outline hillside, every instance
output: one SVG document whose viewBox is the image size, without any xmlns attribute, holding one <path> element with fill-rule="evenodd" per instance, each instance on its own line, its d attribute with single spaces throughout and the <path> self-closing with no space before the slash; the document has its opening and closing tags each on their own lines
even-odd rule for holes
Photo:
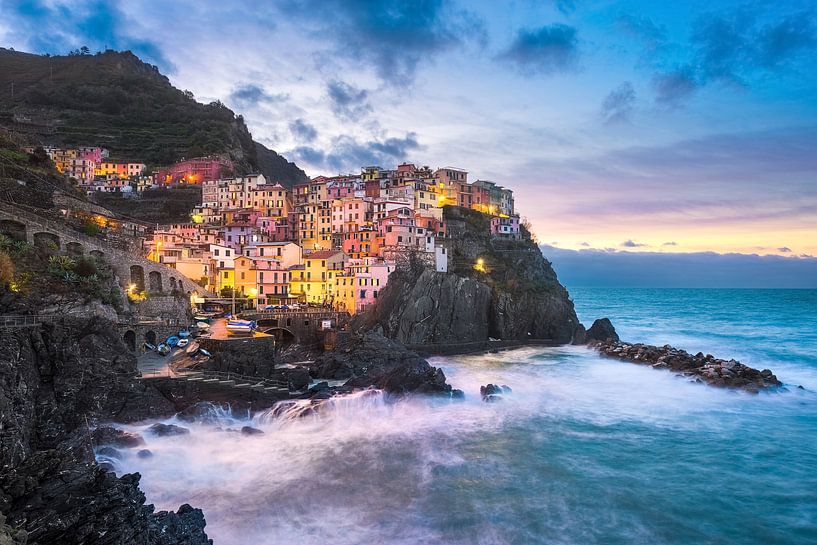
<svg viewBox="0 0 817 545">
<path fill-rule="evenodd" d="M 258 170 L 272 180 L 290 185 L 306 179 L 305 173 L 293 163 L 254 141 L 242 117 L 220 103 L 200 104 L 188 93 L 175 88 L 156 67 L 143 62 L 131 52 L 108 51 L 94 55 L 42 56 L 0 48 L 0 126 L 27 134 L 35 142 L 65 146 L 98 145 L 108 148 L 114 158 L 137 160 L 154 167 L 169 164 L 182 158 L 213 154 L 226 154 L 234 161 L 238 174 Z"/>
</svg>

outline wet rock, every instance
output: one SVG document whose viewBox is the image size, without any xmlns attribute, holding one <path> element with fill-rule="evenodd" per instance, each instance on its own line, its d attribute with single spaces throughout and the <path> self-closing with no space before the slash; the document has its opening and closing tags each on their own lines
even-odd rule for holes
<svg viewBox="0 0 817 545">
<path fill-rule="evenodd" d="M 172 424 L 156 423 L 149 427 L 146 431 L 159 437 L 177 436 L 190 434 L 190 430 L 186 428 Z"/>
<path fill-rule="evenodd" d="M 100 426 L 93 431 L 91 438 L 94 444 L 99 446 L 108 445 L 119 448 L 134 448 L 145 444 L 144 439 L 138 434 L 129 432 L 109 426 Z"/>
<path fill-rule="evenodd" d="M 620 340 L 618 335 L 611 321 L 606 317 L 595 320 L 592 325 L 587 331 L 585 336 L 587 344 L 593 341 L 610 342 L 608 341 L 617 342 Z"/>
<path fill-rule="evenodd" d="M 304 368 L 287 369 L 284 374 L 285 378 L 289 383 L 291 390 L 302 390 L 307 388 L 311 381 L 309 370 Z"/>
<path fill-rule="evenodd" d="M 149 522 L 148 535 L 151 544 L 162 545 L 212 545 L 213 541 L 207 538 L 204 528 L 206 523 L 202 510 L 192 507 L 188 504 L 182 504 L 176 512 L 161 511 L 153 515 Z"/>
<path fill-rule="evenodd" d="M 465 399 L 465 395 L 463 390 L 459 389 L 452 389 L 451 394 L 451 398 L 455 400 L 463 400 Z"/>
<path fill-rule="evenodd" d="M 153 456 L 153 452 L 148 449 L 142 449 L 137 452 L 137 457 L 141 459 L 146 459 L 154 457 Z"/>
<path fill-rule="evenodd" d="M 501 395 L 503 392 L 500 386 L 491 383 L 480 387 L 480 394 L 483 398 L 489 395 Z"/>
<path fill-rule="evenodd" d="M 120 451 L 113 447 L 109 446 L 105 446 L 96 450 L 96 455 L 105 457 L 113 459 L 121 459 L 122 455 Z"/>
<path fill-rule="evenodd" d="M 191 423 L 196 422 L 209 425 L 214 425 L 218 423 L 219 419 L 217 415 L 218 411 L 223 408 L 211 402 L 198 402 L 177 413 L 176 416 L 180 421 Z"/>
<path fill-rule="evenodd" d="M 483 401 L 489 403 L 493 403 L 497 402 L 502 401 L 502 396 L 498 394 L 490 394 L 482 397 Z"/>
<path fill-rule="evenodd" d="M 713 386 L 740 389 L 754 393 L 767 389 L 781 388 L 782 384 L 771 370 L 765 369 L 761 371 L 742 364 L 734 359 L 724 360 L 702 352 L 692 355 L 685 351 L 668 345 L 661 347 L 637 343 L 633 344 L 609 340 L 607 341 L 595 341 L 590 344 L 604 355 L 637 363 L 649 365 L 654 368 L 665 368 L 702 383 L 706 383 Z"/>
<path fill-rule="evenodd" d="M 399 343 L 390 340 L 377 332 L 369 332 L 362 335 L 348 335 L 344 338 L 340 339 L 336 350 L 321 355 L 310 364 L 310 375 L 318 377 L 333 377 L 339 370 L 348 369 L 352 374 L 345 385 L 353 388 L 363 388 L 374 387 L 396 395 L 412 393 L 433 394 L 450 396 L 451 386 L 447 384 L 444 373 L 438 368 L 433 367 L 425 360 Z M 309 391 L 314 392 L 315 387 Z"/>
<path fill-rule="evenodd" d="M 257 435 L 263 435 L 264 433 L 262 430 L 248 426 L 243 426 L 240 431 L 242 435 L 252 436 Z"/>
<path fill-rule="evenodd" d="M 501 387 L 502 391 L 504 394 L 508 394 L 512 393 L 513 390 L 508 386 L 506 385 L 502 385 Z"/>
</svg>

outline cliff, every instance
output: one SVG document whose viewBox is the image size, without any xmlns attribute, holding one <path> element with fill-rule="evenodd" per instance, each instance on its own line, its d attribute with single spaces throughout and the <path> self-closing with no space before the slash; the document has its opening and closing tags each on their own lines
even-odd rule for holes
<svg viewBox="0 0 817 545">
<path fill-rule="evenodd" d="M 0 126 L 29 135 L 34 141 L 63 146 L 97 145 L 110 149 L 113 158 L 144 162 L 152 167 L 170 164 L 184 157 L 223 154 L 232 158 L 238 173 L 261 172 L 270 179 L 290 185 L 307 179 L 305 173 L 294 164 L 254 141 L 242 117 L 219 102 L 204 104 L 197 102 L 190 93 L 179 90 L 154 66 L 144 62 L 131 52 L 108 51 L 94 55 L 42 56 L 0 48 L 0 89 L 9 89 L 14 81 L 14 94 L 0 92 Z"/>
<path fill-rule="evenodd" d="M 490 236 L 490 216 L 469 209 L 447 206 L 443 211 L 448 230 L 449 273 L 438 273 L 416 262 L 393 273 L 374 308 L 356 319 L 356 327 L 381 330 L 385 336 L 408 345 L 445 345 L 483 341 L 492 338 L 506 340 L 547 339 L 559 344 L 583 340 L 584 328 L 580 325 L 567 291 L 559 282 L 555 273 L 527 231 L 517 240 L 498 240 Z"/>
<path fill-rule="evenodd" d="M 172 413 L 172 405 L 151 388 L 131 378 L 136 372 L 135 358 L 129 354 L 109 321 L 94 319 L 66 319 L 63 323 L 26 328 L 0 330 L 0 462 L 0 511 L 5 519 L 6 533 L 23 543 L 45 543 L 77 544 L 81 543 L 146 545 L 179 543 L 194 545 L 207 543 L 202 512 L 183 505 L 177 513 L 155 513 L 138 487 L 139 474 L 117 477 L 95 463 L 89 427 L 97 421 L 114 420 L 129 422 Z"/>
</svg>

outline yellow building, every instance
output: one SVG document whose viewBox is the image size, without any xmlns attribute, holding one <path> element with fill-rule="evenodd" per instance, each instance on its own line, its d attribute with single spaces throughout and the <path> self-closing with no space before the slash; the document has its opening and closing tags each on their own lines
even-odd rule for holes
<svg viewBox="0 0 817 545">
<path fill-rule="evenodd" d="M 322 250 L 304 256 L 304 264 L 291 269 L 290 290 L 291 295 L 301 297 L 305 302 L 317 304 L 333 304 L 335 294 L 336 276 L 342 274 L 347 256 L 342 251 L 330 250 Z"/>
<path fill-rule="evenodd" d="M 246 256 L 240 256 L 235 258 L 234 263 L 234 285 L 236 292 L 236 297 L 240 294 L 244 296 L 250 296 L 254 298 L 257 290 L 256 274 L 254 260 Z"/>
<path fill-rule="evenodd" d="M 222 268 L 217 270 L 216 275 L 216 281 L 217 291 L 220 293 L 222 289 L 227 288 L 233 288 L 235 284 L 235 270 L 232 268 Z"/>
</svg>

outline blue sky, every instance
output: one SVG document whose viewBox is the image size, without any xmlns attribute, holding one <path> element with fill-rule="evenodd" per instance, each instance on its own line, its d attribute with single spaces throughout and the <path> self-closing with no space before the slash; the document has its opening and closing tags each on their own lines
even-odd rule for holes
<svg viewBox="0 0 817 545">
<path fill-rule="evenodd" d="M 355 171 L 364 164 L 390 165 L 406 160 L 435 167 L 453 165 L 514 188 L 520 213 L 532 221 L 540 241 L 561 249 L 667 253 L 709 252 L 777 255 L 806 261 L 817 252 L 817 9 L 813 2 L 684 2 L 556 0 L 507 2 L 282 0 L 277 2 L 157 1 L 99 2 L 4 0 L 0 6 L 0 44 L 28 51 L 58 53 L 77 47 L 130 49 L 161 68 L 177 87 L 191 90 L 200 101 L 221 100 L 243 114 L 257 139 L 299 163 L 310 175 Z"/>
</svg>

